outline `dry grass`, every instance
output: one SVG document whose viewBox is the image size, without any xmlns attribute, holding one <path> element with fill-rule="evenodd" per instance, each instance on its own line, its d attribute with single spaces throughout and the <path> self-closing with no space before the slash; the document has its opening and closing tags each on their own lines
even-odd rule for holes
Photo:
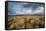
<svg viewBox="0 0 46 31">
<path fill-rule="evenodd" d="M 18 29 L 29 28 L 38 28 L 43 26 L 44 24 L 44 18 L 45 20 L 44 16 L 8 16 L 8 29 Z M 41 26 L 39 26 L 40 23 Z"/>
</svg>

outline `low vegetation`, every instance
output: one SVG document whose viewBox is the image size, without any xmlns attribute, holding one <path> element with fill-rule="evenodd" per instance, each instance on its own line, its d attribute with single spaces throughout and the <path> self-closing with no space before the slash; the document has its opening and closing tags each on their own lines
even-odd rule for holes
<svg viewBox="0 0 46 31">
<path fill-rule="evenodd" d="M 45 20 L 44 16 L 8 16 L 8 26 L 7 24 L 9 30 L 10 29 L 27 29 L 38 28 L 44 28 Z"/>
</svg>

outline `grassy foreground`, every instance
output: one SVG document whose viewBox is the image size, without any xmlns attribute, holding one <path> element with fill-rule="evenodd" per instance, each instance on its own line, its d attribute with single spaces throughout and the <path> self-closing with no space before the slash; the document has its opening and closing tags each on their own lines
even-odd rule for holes
<svg viewBox="0 0 46 31">
<path fill-rule="evenodd" d="M 8 23 L 7 27 L 8 25 L 8 29 L 28 29 L 39 28 L 44 28 L 45 21 L 45 17 L 43 16 L 8 16 Z"/>
</svg>

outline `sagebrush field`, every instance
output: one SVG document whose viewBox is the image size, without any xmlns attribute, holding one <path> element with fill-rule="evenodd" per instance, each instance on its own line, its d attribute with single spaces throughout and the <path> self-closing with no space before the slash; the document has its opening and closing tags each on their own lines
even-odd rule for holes
<svg viewBox="0 0 46 31">
<path fill-rule="evenodd" d="M 8 23 L 7 27 L 8 25 L 8 29 L 27 29 L 38 28 L 44 28 L 45 24 L 44 26 L 45 22 L 45 17 L 43 16 L 8 16 Z"/>
</svg>

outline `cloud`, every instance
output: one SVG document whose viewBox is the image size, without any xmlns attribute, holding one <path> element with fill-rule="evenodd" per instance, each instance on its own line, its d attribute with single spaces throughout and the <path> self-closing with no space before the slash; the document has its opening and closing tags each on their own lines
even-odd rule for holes
<svg viewBox="0 0 46 31">
<path fill-rule="evenodd" d="M 44 7 L 40 7 L 40 6 L 35 10 L 24 8 L 18 8 L 14 10 L 12 14 L 8 14 L 11 15 L 29 15 L 27 14 L 32 15 L 38 14 L 36 15 L 40 14 L 44 15 Z"/>
<path fill-rule="evenodd" d="M 29 1 L 27 0 L 7 0 L 10 1 Z"/>
<path fill-rule="evenodd" d="M 15 11 L 17 15 L 18 14 L 31 14 L 32 12 L 33 11 L 28 9 L 22 8 L 24 9 L 18 9 Z"/>
<path fill-rule="evenodd" d="M 44 7 L 38 7 L 34 12 L 32 9 L 28 9 L 22 8 L 24 9 L 19 9 L 15 10 L 16 14 L 17 15 L 21 15 L 25 14 L 23 15 L 30 14 L 30 15 L 37 14 L 42 14 L 43 16 L 44 12 Z"/>
<path fill-rule="evenodd" d="M 40 6 L 31 14 L 44 14 L 44 7 L 40 7 Z"/>
<path fill-rule="evenodd" d="M 44 15 L 44 7 L 43 6 L 44 4 L 41 5 L 41 4 L 29 3 L 16 3 L 15 5 L 15 2 L 11 3 L 9 1 L 8 10 L 8 15 L 25 15 L 30 14 L 28 15 L 33 15 L 37 14 L 37 15 L 41 14 Z"/>
</svg>

